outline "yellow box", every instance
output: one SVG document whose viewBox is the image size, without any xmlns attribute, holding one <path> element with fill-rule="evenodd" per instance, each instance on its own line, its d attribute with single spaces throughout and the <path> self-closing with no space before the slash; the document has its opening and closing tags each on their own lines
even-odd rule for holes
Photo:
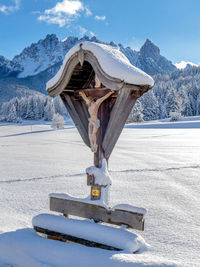
<svg viewBox="0 0 200 267">
<path fill-rule="evenodd" d="M 99 197 L 100 195 L 100 190 L 96 189 L 92 189 L 92 196 L 94 196 Z"/>
</svg>

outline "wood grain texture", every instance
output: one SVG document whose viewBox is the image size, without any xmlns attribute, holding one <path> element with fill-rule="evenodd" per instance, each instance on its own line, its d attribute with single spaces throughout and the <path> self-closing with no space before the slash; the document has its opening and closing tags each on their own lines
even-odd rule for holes
<svg viewBox="0 0 200 267">
<path fill-rule="evenodd" d="M 89 147 L 90 147 L 90 142 L 88 136 L 88 132 L 85 127 L 85 126 L 81 120 L 79 115 L 76 110 L 72 101 L 69 95 L 65 93 L 61 95 L 61 98 L 69 113 L 74 123 L 78 130 L 78 131 L 86 145 Z"/>
<path fill-rule="evenodd" d="M 88 117 L 85 112 L 82 104 L 82 98 L 81 101 L 76 101 L 74 96 L 72 96 L 74 95 L 70 96 L 70 98 L 75 109 L 83 125 L 86 132 L 87 134 L 88 132 Z"/>
<path fill-rule="evenodd" d="M 98 112 L 98 117 L 100 121 L 100 127 L 98 133 L 98 149 L 96 153 L 94 155 L 94 165 L 97 167 L 101 167 L 103 158 L 106 158 L 102 144 L 103 144 L 103 141 L 106 131 L 110 117 L 110 110 L 111 112 L 110 105 L 110 101 L 112 96 L 111 94 L 110 98 L 105 100 L 101 105 Z"/>
<path fill-rule="evenodd" d="M 128 117 L 137 99 L 137 98 L 133 92 L 134 89 L 138 90 L 138 88 L 136 88 L 132 87 L 132 89 L 126 88 L 123 87 L 120 91 L 115 103 L 112 109 L 110 116 L 110 118 L 106 131 L 102 146 L 105 154 L 105 156 L 108 160 L 114 147 L 122 131 Z"/>
<path fill-rule="evenodd" d="M 128 211 L 120 210 L 121 209 L 111 210 L 107 210 L 106 208 L 97 205 L 74 200 L 70 200 L 51 196 L 50 199 L 50 210 L 66 214 L 68 214 L 80 217 L 92 219 L 96 221 L 101 221 L 107 223 L 118 225 L 122 225 L 123 224 L 128 226 L 128 227 L 143 231 L 144 229 L 144 215 L 140 213 L 136 213 Z"/>
</svg>

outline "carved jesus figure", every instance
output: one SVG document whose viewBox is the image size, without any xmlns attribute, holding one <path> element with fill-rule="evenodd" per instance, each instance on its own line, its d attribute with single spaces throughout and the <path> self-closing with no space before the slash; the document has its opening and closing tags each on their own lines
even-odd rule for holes
<svg viewBox="0 0 200 267">
<path fill-rule="evenodd" d="M 100 98 L 95 101 L 93 98 L 94 97 L 87 97 L 85 93 L 82 91 L 78 93 L 81 95 L 85 102 L 88 108 L 89 115 L 90 115 L 88 128 L 88 132 L 91 148 L 92 152 L 96 153 L 97 151 L 98 146 L 97 143 L 97 133 L 98 129 L 100 126 L 100 122 L 98 118 L 98 110 L 102 102 L 108 98 L 108 97 L 114 93 L 114 90 L 112 90 L 104 96 Z"/>
</svg>

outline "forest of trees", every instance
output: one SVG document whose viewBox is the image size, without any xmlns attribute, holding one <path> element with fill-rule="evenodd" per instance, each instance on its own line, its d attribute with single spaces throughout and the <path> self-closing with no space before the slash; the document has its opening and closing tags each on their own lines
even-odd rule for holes
<svg viewBox="0 0 200 267">
<path fill-rule="evenodd" d="M 169 75 L 167 74 L 154 76 L 155 84 L 152 90 L 145 94 L 138 100 L 131 113 L 128 120 L 129 122 L 134 121 L 145 121 L 168 118 L 171 113 L 180 115 L 181 116 L 195 116 L 200 115 L 200 67 L 193 67 L 189 69 L 178 70 Z M 57 97 L 53 99 L 47 96 L 32 96 L 28 97 L 24 97 L 20 99 L 14 98 L 8 102 L 4 102 L 0 110 L 0 120 L 8 122 L 20 122 L 23 120 L 43 120 L 50 121 L 53 119 L 53 115 L 57 113 L 65 117 L 69 117 L 67 112 L 62 103 L 61 99 Z"/>
<path fill-rule="evenodd" d="M 135 118 L 135 114 L 141 113 L 143 115 L 139 116 L 139 122 L 142 118 L 146 121 L 160 119 L 169 118 L 171 112 L 176 113 L 183 117 L 188 116 L 196 116 L 200 115 L 200 67 L 193 67 L 189 69 L 178 70 L 169 75 L 168 74 L 158 75 L 154 76 L 155 84 L 152 90 L 142 96 L 138 101 L 140 104 L 135 105 L 131 115 L 134 117 L 133 121 L 137 121 L 138 115 Z"/>
<path fill-rule="evenodd" d="M 0 121 L 9 122 L 15 122 L 17 123 L 22 121 L 23 120 L 39 120 L 52 121 L 54 114 L 59 114 L 65 117 L 68 117 L 68 113 L 59 97 L 57 97 L 53 99 L 47 96 L 30 96 L 28 97 L 24 97 L 20 99 L 16 98 L 11 99 L 10 101 L 6 102 L 3 103 L 0 112 Z"/>
</svg>

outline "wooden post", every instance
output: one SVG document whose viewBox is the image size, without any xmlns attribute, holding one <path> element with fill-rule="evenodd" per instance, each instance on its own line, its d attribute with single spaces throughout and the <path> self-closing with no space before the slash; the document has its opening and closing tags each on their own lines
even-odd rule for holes
<svg viewBox="0 0 200 267">
<path fill-rule="evenodd" d="M 98 146 L 97 152 L 95 153 L 94 154 L 94 165 L 99 168 L 102 166 L 102 159 L 105 157 L 102 145 L 104 136 L 106 131 L 107 126 L 109 121 L 110 113 L 109 103 L 109 99 L 106 99 L 101 105 L 99 108 L 98 113 L 98 118 L 100 121 L 100 127 L 97 134 Z M 92 185 L 91 188 L 91 200 L 97 200 L 101 198 L 101 194 L 102 186 L 96 185 Z"/>
<path fill-rule="evenodd" d="M 102 164 L 102 159 L 105 157 L 103 147 L 102 148 L 103 139 L 105 135 L 106 130 L 109 120 L 110 116 L 109 99 L 106 99 L 101 105 L 99 108 L 98 114 L 98 118 L 100 121 L 100 127 L 98 133 L 98 148 L 96 153 L 94 153 L 94 164 L 95 166 L 100 168 Z M 108 159 L 107 160 L 108 162 Z"/>
</svg>

